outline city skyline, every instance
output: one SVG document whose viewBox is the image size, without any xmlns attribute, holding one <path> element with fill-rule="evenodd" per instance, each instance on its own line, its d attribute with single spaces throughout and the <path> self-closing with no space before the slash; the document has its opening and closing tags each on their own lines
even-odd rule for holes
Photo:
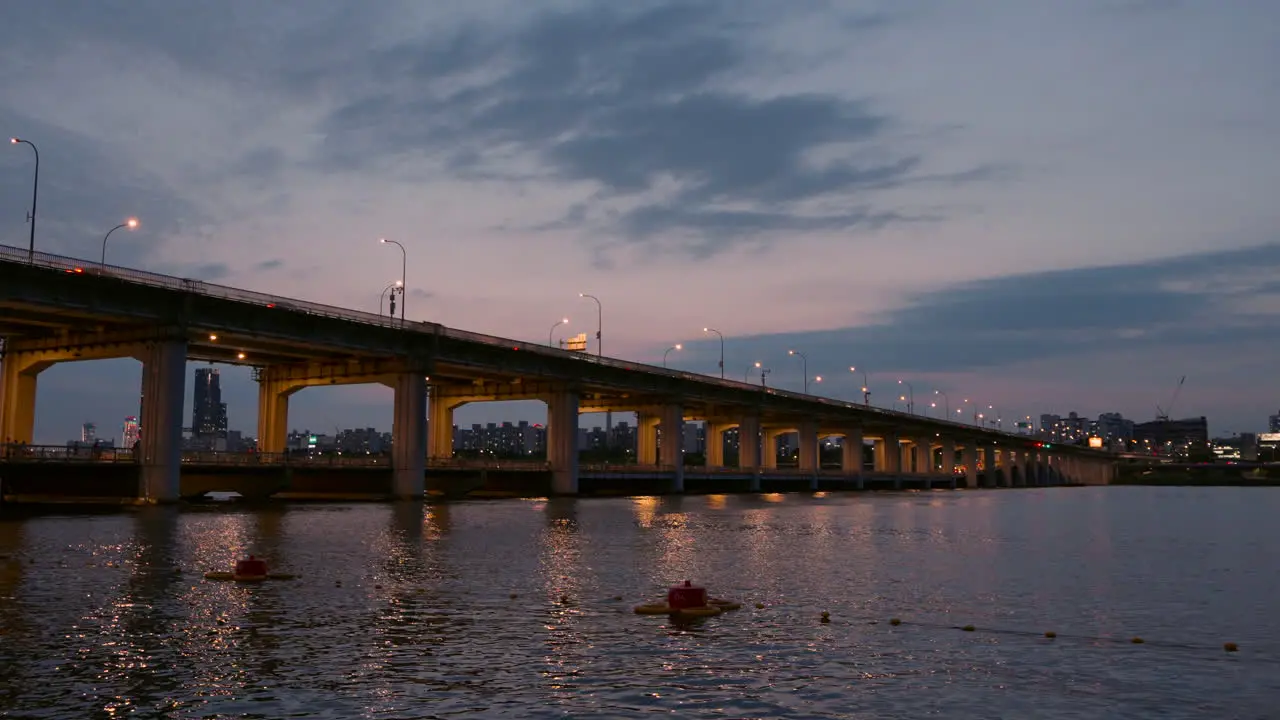
<svg viewBox="0 0 1280 720">
<path fill-rule="evenodd" d="M 898 378 L 926 387 L 1021 415 L 1074 411 L 1150 420 L 1187 375 L 1175 415 L 1208 415 L 1214 433 L 1263 429 L 1280 400 L 1265 393 L 1277 357 L 1280 299 L 1274 148 L 1280 105 L 1268 72 L 1280 55 L 1265 29 L 1280 19 L 1280 6 L 1097 1 L 1034 8 L 1011 1 L 942 8 L 920 3 L 824 3 L 781 11 L 766 3 L 529 4 L 494 2 L 456 6 L 316 1 L 308 18 L 236 1 L 177 8 L 147 1 L 89 7 L 54 1 L 13 8 L 0 31 L 0 56 L 20 71 L 0 77 L 0 129 L 40 145 L 42 189 L 36 248 L 96 260 L 105 232 L 135 216 L 141 226 L 112 236 L 107 261 L 376 312 L 380 290 L 404 276 L 406 316 L 538 343 L 563 316 L 562 338 L 586 332 L 594 353 L 597 307 L 578 293 L 600 297 L 606 354 L 658 365 L 669 347 L 672 367 L 718 376 L 719 341 L 701 329 L 712 326 L 726 334 L 726 376 L 739 378 L 757 360 L 770 367 L 770 385 L 800 390 L 805 379 L 789 348 L 805 352 L 814 393 L 860 399 L 854 365 L 869 370 L 874 404 L 888 406 Z M 60 444 L 91 417 L 103 428 L 136 411 L 140 368 L 134 360 L 53 367 L 41 375 L 35 437 Z M 291 400 L 290 427 L 391 426 L 389 388 L 306 389 Z M 29 148 L 5 146 L 0 155 L 0 243 L 26 246 L 32 164 Z M 219 366 L 230 428 L 253 432 L 257 397 L 249 369 Z M 542 419 L 537 404 L 462 407 L 457 423 Z"/>
</svg>

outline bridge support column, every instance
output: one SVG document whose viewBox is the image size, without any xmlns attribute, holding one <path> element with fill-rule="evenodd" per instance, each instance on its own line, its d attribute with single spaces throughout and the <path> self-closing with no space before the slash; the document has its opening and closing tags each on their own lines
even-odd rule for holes
<svg viewBox="0 0 1280 720">
<path fill-rule="evenodd" d="M 660 459 L 659 464 L 669 467 L 672 474 L 670 492 L 679 493 L 684 492 L 684 431 L 683 406 L 674 403 L 665 405 L 661 408 L 660 424 L 662 435 L 659 447 Z"/>
<path fill-rule="evenodd" d="M 966 479 L 966 485 L 967 489 L 976 489 L 979 487 L 978 476 L 978 449 L 975 441 L 971 440 L 965 442 L 962 452 L 961 461 L 964 467 Z"/>
<path fill-rule="evenodd" d="M 272 379 L 265 374 L 259 381 L 259 388 L 257 438 L 257 449 L 259 453 L 280 454 L 286 452 L 288 428 L 288 419 L 289 397 L 300 388 L 278 379 Z"/>
<path fill-rule="evenodd" d="M 180 498 L 181 452 L 187 346 L 186 340 L 149 343 L 141 355 L 143 367 L 140 435 L 135 454 L 141 449 L 140 461 L 139 498 L 158 503 L 174 502 Z"/>
<path fill-rule="evenodd" d="M 996 457 L 996 448 L 989 445 L 982 448 L 983 460 L 983 486 L 993 488 L 998 487 L 998 472 Z"/>
<path fill-rule="evenodd" d="M 660 416 L 651 412 L 637 412 L 636 449 L 637 465 L 650 465 L 659 464 L 658 433 L 658 426 L 660 422 Z"/>
<path fill-rule="evenodd" d="M 801 473 L 806 474 L 809 478 L 809 485 L 811 490 L 817 490 L 818 484 L 818 471 L 820 467 L 819 428 L 815 422 L 802 422 L 797 429 L 798 439 L 798 467 Z"/>
<path fill-rule="evenodd" d="M 551 396 L 547 402 L 547 456 L 552 472 L 552 492 L 556 495 L 576 495 L 579 490 L 578 462 L 579 458 L 578 443 L 579 397 L 574 391 L 562 391 Z"/>
<path fill-rule="evenodd" d="M 6 444 L 15 443 L 31 444 L 33 440 L 38 375 L 47 365 L 37 364 L 23 353 L 7 348 L 4 356 L 0 358 L 0 441 Z"/>
<path fill-rule="evenodd" d="M 842 469 L 845 477 L 854 479 L 858 490 L 864 489 L 864 443 L 863 430 L 860 426 L 846 430 L 842 443 Z"/>
<path fill-rule="evenodd" d="M 923 485 L 926 490 L 932 488 L 933 462 L 932 439 L 926 436 L 918 436 L 913 443 L 913 451 L 916 473 L 922 476 Z"/>
<path fill-rule="evenodd" d="M 949 437 L 940 437 L 940 443 L 941 447 L 940 452 L 941 459 L 940 474 L 944 475 L 950 489 L 956 489 L 955 464 L 955 442 L 953 438 Z"/>
<path fill-rule="evenodd" d="M 393 493 L 396 499 L 419 499 L 425 494 L 425 469 L 427 449 L 427 424 L 426 420 L 427 404 L 425 375 L 417 372 L 401 373 L 395 380 L 392 440 Z"/>
<path fill-rule="evenodd" d="M 705 452 L 705 465 L 710 468 L 717 468 L 724 467 L 724 433 L 727 428 L 726 423 L 708 420 L 704 424 Z"/>
<path fill-rule="evenodd" d="M 758 417 L 752 416 L 745 416 L 740 419 L 738 430 L 738 467 L 742 470 L 757 471 L 760 466 L 760 422 Z"/>
<path fill-rule="evenodd" d="M 1025 452 L 1023 458 L 1023 467 L 1025 468 L 1023 474 L 1024 483 L 1029 486 L 1033 486 L 1038 484 L 1039 476 L 1039 458 L 1037 453 L 1031 452 Z"/>
<path fill-rule="evenodd" d="M 1017 477 L 1015 471 L 1018 461 L 1018 453 L 1011 449 L 1005 448 L 1001 450 L 1001 476 L 1006 487 L 1013 487 L 1017 486 Z"/>
<path fill-rule="evenodd" d="M 762 430 L 761 468 L 768 470 L 776 470 L 778 457 L 778 439 L 782 433 L 778 430 L 770 428 L 766 428 Z"/>
<path fill-rule="evenodd" d="M 426 457 L 433 459 L 451 459 L 454 454 L 454 423 L 453 419 L 454 411 L 459 405 L 452 405 L 450 399 L 438 395 L 433 393 L 427 408 L 429 419 L 427 423 L 427 438 Z"/>
</svg>

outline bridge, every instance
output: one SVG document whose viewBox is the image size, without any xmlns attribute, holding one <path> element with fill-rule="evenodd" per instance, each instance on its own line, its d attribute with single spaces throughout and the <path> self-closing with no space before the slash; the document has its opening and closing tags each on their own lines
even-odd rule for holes
<svg viewBox="0 0 1280 720">
<path fill-rule="evenodd" d="M 466 404 L 501 400 L 540 400 L 547 404 L 546 492 L 577 495 L 582 479 L 631 478 L 657 481 L 665 492 L 684 492 L 686 479 L 740 478 L 744 490 L 758 490 L 772 477 L 814 488 L 838 478 L 840 487 L 862 487 L 872 482 L 963 485 L 1105 484 L 1111 480 L 1114 458 L 1098 450 L 1068 446 L 1046 447 L 1026 436 L 821 397 L 524 342 L 175 277 L 0 245 L 0 443 L 9 448 L 33 446 L 38 374 L 57 363 L 133 356 L 142 363 L 141 437 L 129 460 L 137 471 L 137 499 L 168 503 L 180 497 L 184 461 L 181 438 L 187 360 L 255 366 L 259 386 L 258 451 L 265 458 L 285 452 L 290 395 L 316 385 L 381 383 L 395 390 L 389 494 L 402 499 L 423 496 L 428 472 L 453 462 L 453 411 Z M 637 466 L 580 466 L 577 442 L 580 412 L 636 412 L 638 420 Z M 689 469 L 684 465 L 683 424 L 703 421 L 707 440 L 706 467 Z M 800 459 L 796 468 L 779 468 L 774 447 L 784 433 L 797 433 Z M 840 469 L 823 469 L 818 458 L 822 438 L 842 437 L 843 456 Z M 739 431 L 737 465 L 726 467 L 723 437 L 731 429 Z"/>
</svg>

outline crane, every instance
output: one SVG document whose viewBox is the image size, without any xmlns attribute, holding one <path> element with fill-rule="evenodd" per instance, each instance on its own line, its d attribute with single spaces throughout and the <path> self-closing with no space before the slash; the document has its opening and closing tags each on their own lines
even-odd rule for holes
<svg viewBox="0 0 1280 720">
<path fill-rule="evenodd" d="M 1157 413 L 1156 420 L 1166 422 L 1170 421 L 1170 414 L 1173 410 L 1186 379 L 1185 375 L 1180 378 L 1176 387 L 1168 404 L 1168 409 L 1161 408 L 1157 403 Z"/>
</svg>

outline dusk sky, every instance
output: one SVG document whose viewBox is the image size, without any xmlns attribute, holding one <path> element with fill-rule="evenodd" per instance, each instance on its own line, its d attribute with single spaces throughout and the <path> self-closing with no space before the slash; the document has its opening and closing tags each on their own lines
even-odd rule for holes
<svg viewBox="0 0 1280 720">
<path fill-rule="evenodd" d="M 666 348 L 675 367 L 714 374 L 720 346 L 701 331 L 708 324 L 727 336 L 727 374 L 738 378 L 757 359 L 770 368 L 769 384 L 799 390 L 803 367 L 786 349 L 802 349 L 820 394 L 861 398 L 852 364 L 869 371 L 873 403 L 888 406 L 908 379 L 923 410 L 935 389 L 997 408 L 1003 416 L 1109 412 L 1149 421 L 1187 376 L 1174 416 L 1207 415 L 1212 433 L 1261 430 L 1280 404 L 1275 372 L 1280 356 L 1280 4 L 1271 0 L 1022 0 L 835 2 L 294 1 L 42 0 L 8 4 L 0 30 L 0 132 L 35 141 L 42 159 L 37 250 L 97 259 L 104 232 L 134 214 L 142 227 L 112 235 L 109 262 L 363 310 L 377 311 L 380 290 L 400 275 L 401 253 L 379 236 L 407 246 L 408 317 L 542 344 L 557 318 L 571 318 L 562 335 L 596 331 L 595 293 L 603 301 L 605 354 L 660 364 Z M 36 441 L 62 444 L 90 420 L 109 438 L 137 407 L 140 365 L 126 360 L 57 366 L 41 374 Z M 370 386 L 305 390 L 291 400 L 291 427 L 331 433 L 335 427 L 392 426 L 391 390 Z M 0 149 L 0 243 L 25 247 L 33 162 L 29 147 Z M 247 368 L 222 368 L 231 428 L 255 433 L 257 393 Z M 467 406 L 455 421 L 542 420 L 541 404 Z"/>
</svg>

